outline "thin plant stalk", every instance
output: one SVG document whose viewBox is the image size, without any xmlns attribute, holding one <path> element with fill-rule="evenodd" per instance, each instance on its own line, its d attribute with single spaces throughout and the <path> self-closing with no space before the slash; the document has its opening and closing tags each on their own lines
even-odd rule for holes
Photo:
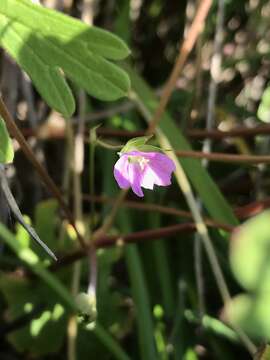
<svg viewBox="0 0 270 360">
<path fill-rule="evenodd" d="M 74 130 L 70 123 L 68 123 L 68 128 L 69 130 L 67 134 L 70 138 L 69 144 L 71 148 L 72 159 L 71 163 L 72 171 L 73 188 L 74 208 L 74 216 L 76 227 L 83 237 L 85 231 L 84 230 L 83 218 L 82 203 L 82 197 L 81 180 L 83 157 L 84 159 L 83 151 L 84 151 L 80 141 L 78 141 L 80 138 L 80 131 L 78 128 L 78 133 L 74 135 Z M 76 352 L 77 354 L 76 346 L 78 329 L 77 318 L 76 314 L 72 314 L 68 319 L 67 332 L 68 333 L 67 350 L 68 360 L 76 360 L 77 358 Z M 71 292 L 74 298 L 76 297 L 79 291 L 80 284 L 81 266 L 81 262 L 78 262 L 73 265 L 72 279 L 72 283 Z"/>
<path fill-rule="evenodd" d="M 90 226 L 90 230 L 91 236 L 90 234 L 89 254 L 88 258 L 89 264 L 89 283 L 87 291 L 89 295 L 94 306 L 94 311 L 96 311 L 96 298 L 97 276 L 97 259 L 96 250 L 94 244 L 93 230 L 95 215 L 95 203 L 91 200 L 91 209 Z M 96 143 L 94 138 L 95 136 L 94 131 L 90 130 L 89 140 L 90 140 L 89 158 L 90 162 L 89 166 L 90 172 L 90 193 L 92 197 L 95 193 L 95 155 Z"/>
<path fill-rule="evenodd" d="M 197 205 L 195 197 L 193 193 L 190 185 L 185 173 L 181 165 L 177 160 L 176 156 L 173 152 L 169 155 L 176 165 L 176 169 L 175 173 L 177 181 L 186 199 L 188 205 L 193 215 L 197 230 L 202 240 L 207 253 L 210 264 L 218 286 L 224 305 L 226 305 L 231 299 L 230 293 L 228 288 L 214 248 L 210 239 L 207 228 L 204 222 Z M 232 326 L 238 334 L 242 341 L 245 346 L 252 356 L 256 351 L 256 347 L 242 330 L 242 329 L 233 325 Z M 158 137 L 163 149 L 171 145 L 168 140 L 163 134 L 159 133 Z"/>
<path fill-rule="evenodd" d="M 224 304 L 227 304 L 231 299 L 231 297 L 221 268 L 213 246 L 209 236 L 207 228 L 198 208 L 195 197 L 193 193 L 187 177 L 174 151 L 169 151 L 167 154 L 174 162 L 176 166 L 175 174 L 178 184 L 186 199 L 188 205 L 193 216 L 196 228 L 203 242 L 216 282 Z M 238 334 L 246 348 L 252 356 L 256 351 L 256 347 L 246 335 L 241 328 L 231 325 Z M 136 95 L 135 93 L 132 93 L 132 98 L 137 104 L 139 110 L 148 122 L 150 122 L 152 118 L 152 114 L 148 109 Z M 156 134 L 162 148 L 166 151 L 166 149 L 173 149 L 169 141 L 159 128 L 156 128 Z"/>
<path fill-rule="evenodd" d="M 225 5 L 224 0 L 218 0 L 217 22 L 216 24 L 213 55 L 211 60 L 210 73 L 211 78 L 210 80 L 208 102 L 207 106 L 206 127 L 206 131 L 212 131 L 214 124 L 214 118 L 216 103 L 218 88 L 218 84 L 220 79 L 222 55 L 222 49 L 224 25 Z M 203 317 L 205 310 L 205 301 L 204 296 L 205 292 L 204 287 L 203 262 L 203 250 L 201 242 L 202 237 L 197 234 L 195 236 L 194 249 L 196 282 L 198 291 L 200 317 Z M 212 147 L 212 139 L 206 138 L 203 143 L 203 153 L 211 153 Z M 208 167 L 208 159 L 204 158 L 202 161 L 202 165 L 206 168 Z M 199 198 L 197 199 L 198 209 L 202 209 L 202 204 Z"/>
</svg>

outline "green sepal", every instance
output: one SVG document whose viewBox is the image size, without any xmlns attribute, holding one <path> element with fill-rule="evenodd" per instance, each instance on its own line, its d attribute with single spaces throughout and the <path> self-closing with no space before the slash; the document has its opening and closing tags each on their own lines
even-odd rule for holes
<svg viewBox="0 0 270 360">
<path fill-rule="evenodd" d="M 162 152 L 162 149 L 158 147 L 151 145 L 146 145 L 147 142 L 151 139 L 153 135 L 148 135 L 150 136 L 146 136 L 138 137 L 134 138 L 128 141 L 124 147 L 122 148 L 120 153 L 126 153 L 132 151 L 152 152 Z"/>
<path fill-rule="evenodd" d="M 145 152 L 163 152 L 163 150 L 159 147 L 151 145 L 143 145 L 139 147 L 138 150 Z"/>
</svg>

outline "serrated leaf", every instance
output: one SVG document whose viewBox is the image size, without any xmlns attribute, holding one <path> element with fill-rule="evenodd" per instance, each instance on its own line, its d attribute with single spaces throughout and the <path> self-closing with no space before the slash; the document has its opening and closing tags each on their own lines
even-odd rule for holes
<svg viewBox="0 0 270 360">
<path fill-rule="evenodd" d="M 0 118 L 0 163 L 2 164 L 11 163 L 13 160 L 14 156 L 14 152 L 11 140 L 8 133 L 5 123 L 1 117 Z"/>
<path fill-rule="evenodd" d="M 1 0 L 0 5 L 0 43 L 7 51 L 29 75 L 41 95 L 50 106 L 68 117 L 75 111 L 74 99 L 70 89 L 64 78 L 64 74 L 93 96 L 99 99 L 107 101 L 115 100 L 127 94 L 130 85 L 128 76 L 123 70 L 106 59 L 118 60 L 127 56 L 129 51 L 126 45 L 117 37 L 105 31 L 93 27 L 89 27 L 81 22 L 70 17 L 49 9 L 33 4 L 28 0 Z"/>
</svg>

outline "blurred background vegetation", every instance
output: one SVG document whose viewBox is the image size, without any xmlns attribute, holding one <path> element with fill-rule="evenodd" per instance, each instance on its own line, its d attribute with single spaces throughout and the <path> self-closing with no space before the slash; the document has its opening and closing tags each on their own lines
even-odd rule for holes
<svg viewBox="0 0 270 360">
<path fill-rule="evenodd" d="M 131 193 L 122 194 L 113 177 L 113 166 L 118 158 L 117 152 L 102 148 L 93 143 L 94 129 L 98 124 L 97 135 L 103 141 L 115 145 L 123 144 L 132 137 L 143 135 L 147 129 L 147 124 L 132 97 L 108 103 L 93 99 L 70 81 L 76 99 L 77 109 L 73 117 L 66 120 L 43 101 L 27 76 L 2 49 L 0 55 L 0 89 L 6 105 L 35 154 L 58 186 L 71 209 L 78 228 L 84 238 L 98 237 L 97 251 L 90 249 L 90 263 L 86 252 L 81 250 L 74 231 L 14 139 L 15 162 L 6 168 L 9 185 L 27 222 L 33 226 L 40 237 L 56 254 L 60 260 L 54 265 L 32 241 L 28 233 L 14 219 L 3 196 L 0 203 L 2 220 L 13 231 L 13 235 L 1 226 L 0 271 L 0 359 L 66 359 L 71 360 L 98 359 L 163 359 L 248 359 L 255 350 L 257 359 L 270 359 L 266 343 L 270 338 L 269 251 L 270 245 L 269 212 L 262 213 L 269 205 L 269 175 L 270 93 L 269 80 L 270 58 L 270 0 L 214 0 L 201 33 L 181 72 L 166 110 L 196 152 L 188 154 L 183 152 L 182 156 L 207 158 L 207 153 L 212 153 L 208 160 L 198 160 L 209 173 L 226 200 L 231 216 L 215 219 L 213 213 L 220 211 L 218 206 L 210 211 L 204 199 L 210 204 L 217 190 L 207 187 L 209 191 L 197 197 L 197 206 L 202 212 L 232 299 L 224 305 L 216 279 L 185 199 L 175 180 L 171 187 L 146 190 L 142 200 Z M 43 0 L 41 4 L 112 32 L 122 38 L 131 49 L 129 63 L 159 97 L 170 74 L 184 38 L 188 33 L 201 1 L 193 0 Z M 80 315 L 74 314 L 76 295 L 88 291 L 87 300 Z M 138 85 L 131 74 L 133 88 L 144 98 L 144 85 Z M 176 150 L 188 150 L 177 146 L 177 133 L 173 142 Z M 189 177 L 191 182 L 196 181 L 196 169 Z M 105 233 L 95 232 L 105 223 Z M 238 221 L 245 223 L 235 230 Z"/>
</svg>

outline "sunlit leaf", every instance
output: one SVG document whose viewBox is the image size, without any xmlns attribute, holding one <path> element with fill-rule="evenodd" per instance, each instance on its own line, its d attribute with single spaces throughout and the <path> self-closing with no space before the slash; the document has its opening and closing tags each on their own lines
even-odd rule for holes
<svg viewBox="0 0 270 360">
<path fill-rule="evenodd" d="M 12 143 L 7 130 L 5 123 L 1 117 L 0 118 L 0 163 L 4 164 L 13 162 L 14 154 Z"/>
<path fill-rule="evenodd" d="M 232 324 L 236 325 L 240 327 L 251 336 L 255 338 L 259 338 L 270 339 L 270 321 L 269 323 L 270 311 L 269 305 L 270 297 L 268 292 L 263 295 L 247 295 L 245 294 L 239 295 L 232 299 L 232 301 L 226 305 L 225 310 L 225 316 L 228 321 Z"/>
<path fill-rule="evenodd" d="M 248 290 L 253 291 L 260 291 L 265 292 L 270 290 L 270 264 L 269 260 L 270 256 L 270 230 L 269 226 L 270 216 L 270 211 L 265 211 L 265 212 L 248 221 L 239 228 L 235 233 L 231 241 L 230 258 L 231 266 L 235 276 L 242 286 Z"/>
<path fill-rule="evenodd" d="M 262 96 L 262 98 L 260 104 L 258 108 L 257 115 L 258 117 L 261 121 L 269 123 L 270 121 L 270 87 L 267 87 L 264 92 Z"/>
<path fill-rule="evenodd" d="M 29 0 L 0 0 L 0 45 L 5 48 L 8 52 L 29 75 L 41 95 L 49 105 L 66 116 L 70 116 L 75 111 L 75 102 L 70 89 L 63 75 L 65 75 L 84 89 L 91 95 L 99 99 L 108 101 L 117 99 L 127 94 L 129 87 L 129 79 L 125 72 L 117 66 L 105 59 L 119 60 L 127 56 L 130 52 L 124 42 L 117 37 L 105 31 L 93 27 L 89 27 L 78 20 L 49 9 L 34 4 Z"/>
<path fill-rule="evenodd" d="M 8 274 L 0 274 L 0 283 L 1 289 L 8 304 L 8 318 L 9 322 L 17 319 L 28 314 L 29 319 L 23 327 L 11 333 L 8 337 L 9 341 L 13 344 L 18 351 L 22 352 L 27 350 L 38 356 L 56 352 L 61 346 L 64 340 L 67 314 L 65 312 L 63 306 L 57 303 L 57 298 L 53 292 L 44 285 L 33 286 L 29 280 L 24 279 Z"/>
</svg>

